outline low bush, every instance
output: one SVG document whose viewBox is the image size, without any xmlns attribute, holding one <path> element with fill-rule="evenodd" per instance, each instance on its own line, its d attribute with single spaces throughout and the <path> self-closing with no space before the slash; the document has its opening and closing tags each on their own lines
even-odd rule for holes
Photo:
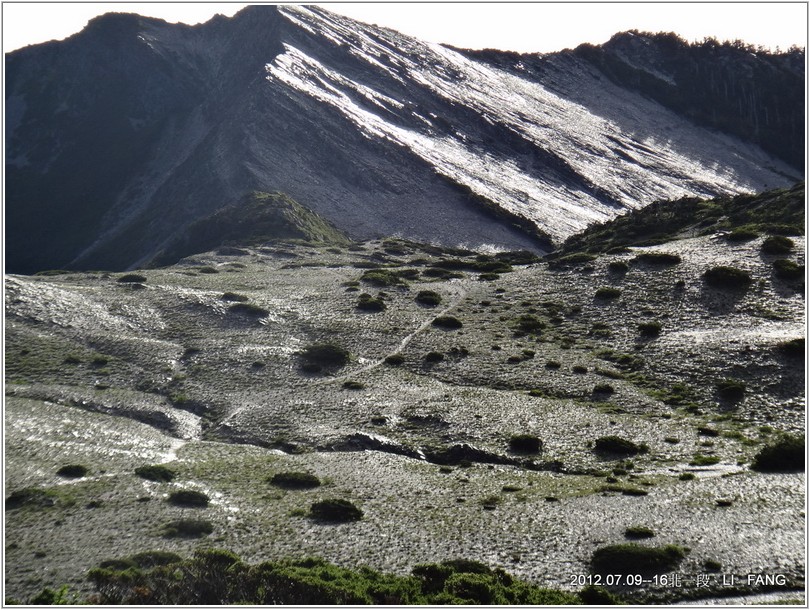
<svg viewBox="0 0 810 610">
<path fill-rule="evenodd" d="M 361 390 L 365 388 L 364 384 L 360 382 L 352 380 L 348 380 L 344 382 L 342 387 L 345 389 L 354 390 Z"/>
<path fill-rule="evenodd" d="M 443 279 L 463 278 L 464 277 L 463 273 L 440 267 L 431 267 L 423 270 L 422 274 L 427 277 Z"/>
<path fill-rule="evenodd" d="M 776 347 L 777 351 L 786 357 L 794 359 L 804 359 L 806 351 L 805 340 L 803 337 L 789 340 L 778 344 Z"/>
<path fill-rule="evenodd" d="M 735 379 L 727 378 L 718 381 L 716 384 L 717 395 L 721 400 L 729 402 L 738 402 L 742 400 L 745 394 L 746 388 L 744 382 Z"/>
<path fill-rule="evenodd" d="M 428 363 L 435 363 L 444 360 L 444 356 L 441 352 L 431 351 L 424 356 L 424 361 Z"/>
<path fill-rule="evenodd" d="M 690 466 L 709 466 L 717 464 L 721 461 L 720 457 L 712 455 L 700 454 L 695 454 L 692 459 L 689 463 Z"/>
<path fill-rule="evenodd" d="M 644 546 L 634 543 L 626 543 L 602 547 L 596 550 L 591 558 L 591 566 L 594 572 L 600 574 L 635 574 L 648 575 L 664 573 L 675 570 L 686 556 L 686 551 L 681 547 L 674 545 L 668 545 L 664 547 L 652 547 Z"/>
<path fill-rule="evenodd" d="M 209 266 L 204 266 L 196 269 L 199 273 L 206 274 L 216 274 L 220 272 L 215 268 L 210 266 Z"/>
<path fill-rule="evenodd" d="M 364 272 L 361 276 L 360 280 L 369 284 L 380 287 L 393 286 L 400 286 L 405 284 L 401 277 L 396 273 L 392 271 L 384 269 L 375 269 Z"/>
<path fill-rule="evenodd" d="M 757 230 L 751 227 L 746 227 L 744 226 L 736 228 L 726 235 L 725 239 L 730 242 L 740 242 L 749 241 L 758 237 L 759 233 Z"/>
<path fill-rule="evenodd" d="M 648 447 L 644 444 L 637 444 L 629 440 L 616 436 L 606 436 L 595 439 L 594 446 L 594 450 L 599 453 L 626 456 L 636 455 L 648 452 Z"/>
<path fill-rule="evenodd" d="M 547 361 L 545 365 L 545 368 L 549 370 L 557 370 L 561 368 L 561 363 L 557 361 Z"/>
<path fill-rule="evenodd" d="M 657 252 L 647 252 L 640 254 L 633 259 L 633 262 L 641 263 L 651 266 L 673 266 L 679 264 L 682 260 L 680 256 L 676 254 Z"/>
<path fill-rule="evenodd" d="M 324 343 L 319 344 L 313 344 L 304 348 L 300 354 L 301 358 L 307 363 L 317 365 L 323 367 L 341 367 L 347 365 L 350 359 L 350 354 L 345 348 L 332 344 Z"/>
<path fill-rule="evenodd" d="M 145 569 L 168 565 L 182 561 L 182 557 L 175 553 L 168 551 L 156 550 L 146 551 L 135 554 L 129 557 L 128 560 L 135 564 L 138 568 Z"/>
<path fill-rule="evenodd" d="M 57 501 L 57 496 L 53 491 L 39 488 L 30 487 L 13 491 L 5 500 L 5 506 L 6 510 L 11 510 L 20 508 L 24 506 L 45 507 L 51 507 L 56 505 Z"/>
<path fill-rule="evenodd" d="M 205 493 L 193 490 L 178 490 L 170 494 L 168 498 L 168 502 L 176 506 L 196 508 L 205 508 L 208 506 L 210 499 Z"/>
<path fill-rule="evenodd" d="M 147 281 L 146 277 L 140 274 L 131 273 L 133 274 L 127 274 L 122 276 L 117 279 L 117 282 L 122 283 L 142 283 Z"/>
<path fill-rule="evenodd" d="M 76 464 L 72 464 L 63 466 L 57 470 L 56 475 L 67 478 L 81 478 L 87 475 L 89 469 L 85 466 Z"/>
<path fill-rule="evenodd" d="M 161 465 L 148 465 L 135 468 L 134 473 L 140 477 L 151 481 L 160 482 L 169 482 L 175 478 L 175 473 L 170 469 Z"/>
<path fill-rule="evenodd" d="M 805 472 L 805 438 L 800 436 L 784 434 L 774 442 L 763 447 L 756 455 L 751 466 L 753 470 L 764 472 Z"/>
<path fill-rule="evenodd" d="M 385 364 L 392 366 L 399 366 L 403 364 L 405 360 L 404 356 L 400 354 L 394 354 L 387 356 L 384 360 Z"/>
<path fill-rule="evenodd" d="M 248 297 L 243 295 L 232 292 L 226 292 L 221 295 L 220 299 L 224 301 L 231 302 L 245 302 L 249 300 Z"/>
<path fill-rule="evenodd" d="M 774 275 L 778 278 L 787 281 L 795 281 L 803 279 L 805 276 L 805 267 L 787 259 L 778 259 L 773 262 Z"/>
<path fill-rule="evenodd" d="M 707 270 L 702 276 L 705 283 L 711 287 L 728 290 L 745 290 L 752 282 L 752 277 L 748 272 L 740 269 L 728 266 L 719 266 Z"/>
<path fill-rule="evenodd" d="M 311 504 L 310 516 L 317 521 L 331 522 L 336 523 L 358 521 L 362 519 L 363 515 L 362 511 L 349 501 L 342 499 L 328 499 Z"/>
<path fill-rule="evenodd" d="M 623 274 L 628 272 L 629 266 L 626 262 L 622 261 L 611 261 L 608 265 L 608 270 L 612 273 L 619 274 Z"/>
<path fill-rule="evenodd" d="M 461 328 L 463 326 L 462 322 L 453 316 L 439 316 L 432 321 L 432 325 L 440 328 L 452 330 Z"/>
<path fill-rule="evenodd" d="M 603 384 L 598 384 L 594 386 L 593 390 L 593 394 L 598 395 L 612 395 L 615 391 L 612 385 L 605 383 L 601 383 Z"/>
<path fill-rule="evenodd" d="M 269 316 L 269 311 L 266 309 L 252 303 L 238 302 L 230 306 L 228 309 L 231 313 L 252 317 L 263 318 Z"/>
<path fill-rule="evenodd" d="M 643 526 L 631 526 L 626 529 L 624 534 L 626 538 L 631 539 L 645 539 L 654 537 L 655 535 L 654 531 L 651 528 Z"/>
<path fill-rule="evenodd" d="M 439 305 L 443 301 L 440 295 L 434 291 L 426 290 L 419 291 L 419 292 L 415 298 L 416 302 L 422 305 L 429 306 L 435 306 Z"/>
<path fill-rule="evenodd" d="M 662 326 L 659 322 L 653 322 L 649 322 L 639 323 L 638 328 L 639 334 L 643 337 L 651 338 L 658 337 L 660 334 Z"/>
<path fill-rule="evenodd" d="M 479 281 L 494 281 L 499 279 L 500 275 L 497 273 L 490 272 L 486 272 L 480 274 L 478 278 Z"/>
<path fill-rule="evenodd" d="M 375 298 L 371 295 L 367 293 L 363 293 L 359 295 L 359 298 L 355 308 L 365 311 L 378 312 L 386 310 L 386 303 L 380 298 Z"/>
<path fill-rule="evenodd" d="M 164 526 L 162 535 L 166 538 L 200 538 L 213 532 L 213 526 L 211 522 L 206 520 L 180 519 L 168 523 Z"/>
<path fill-rule="evenodd" d="M 523 314 L 517 318 L 514 322 L 515 331 L 520 335 L 532 334 L 536 334 L 543 330 L 546 326 L 538 317 L 532 314 Z"/>
<path fill-rule="evenodd" d="M 794 247 L 794 243 L 790 238 L 779 235 L 771 235 L 764 240 L 761 247 L 761 252 L 765 254 L 774 255 L 790 253 Z"/>
<path fill-rule="evenodd" d="M 293 489 L 297 490 L 304 489 L 312 489 L 320 486 L 321 482 L 318 477 L 310 473 L 294 471 L 295 472 L 284 472 L 275 474 L 268 479 L 269 483 L 275 486 L 287 489 Z"/>
<path fill-rule="evenodd" d="M 617 288 L 613 287 L 601 287 L 596 290 L 595 297 L 596 299 L 605 300 L 610 300 L 618 298 L 621 296 L 621 290 Z"/>
<path fill-rule="evenodd" d="M 576 374 L 586 374 L 588 370 L 587 367 L 580 365 L 576 365 L 572 367 L 572 372 Z"/>
<path fill-rule="evenodd" d="M 534 435 L 528 434 L 513 435 L 509 440 L 509 448 L 513 453 L 532 454 L 536 454 L 540 452 L 542 448 L 542 442 L 540 438 Z"/>
</svg>

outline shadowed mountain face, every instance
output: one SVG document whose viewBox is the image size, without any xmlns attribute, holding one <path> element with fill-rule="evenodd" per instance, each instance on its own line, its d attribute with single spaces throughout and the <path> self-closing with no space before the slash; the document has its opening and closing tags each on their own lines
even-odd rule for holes
<svg viewBox="0 0 810 610">
<path fill-rule="evenodd" d="M 775 150 L 772 137 L 765 153 L 745 129 L 704 121 L 670 95 L 699 96 L 701 90 L 660 74 L 664 93 L 654 94 L 655 80 L 639 87 L 596 58 L 600 51 L 514 58 L 510 53 L 476 57 L 312 8 L 259 6 L 194 27 L 116 13 L 93 20 L 83 32 L 65 41 L 26 48 L 6 56 L 6 164 L 7 272 L 28 273 L 47 268 L 120 269 L 142 265 L 172 248 L 179 232 L 253 190 L 284 192 L 355 239 L 393 235 L 456 246 L 544 250 L 591 225 L 658 199 L 754 191 L 790 184 L 801 178 L 794 152 Z M 801 66 L 786 70 L 771 58 L 747 55 L 741 71 L 775 65 L 788 100 L 804 85 Z M 637 49 L 621 56 L 640 73 L 650 73 L 653 60 Z M 793 110 L 768 113 L 769 127 L 793 120 Z M 734 124 L 760 120 L 743 112 Z"/>
</svg>

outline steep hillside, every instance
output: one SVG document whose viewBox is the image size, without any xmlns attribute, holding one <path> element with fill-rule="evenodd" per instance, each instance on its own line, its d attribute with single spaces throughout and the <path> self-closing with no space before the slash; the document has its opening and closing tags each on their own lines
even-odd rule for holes
<svg viewBox="0 0 810 610">
<path fill-rule="evenodd" d="M 805 550 L 804 397 L 805 356 L 804 243 L 797 235 L 767 233 L 797 217 L 765 218 L 771 201 L 792 201 L 790 191 L 749 200 L 747 209 L 761 233 L 676 231 L 675 239 L 612 249 L 630 217 L 604 228 L 580 250 L 546 263 L 526 252 L 487 254 L 390 239 L 342 247 L 280 242 L 246 244 L 184 258 L 178 265 L 129 273 L 81 272 L 6 278 L 6 552 L 6 594 L 22 601 L 66 583 L 79 597 L 109 600 L 123 587 L 131 599 L 152 599 L 146 576 L 120 572 L 149 557 L 178 563 L 181 557 L 233 560 L 207 551 L 227 548 L 245 561 L 230 576 L 253 575 L 251 597 L 265 578 L 292 568 L 319 568 L 307 582 L 333 596 L 346 594 L 322 581 L 355 583 L 353 600 L 369 599 L 368 580 L 393 583 L 364 568 L 353 574 L 300 557 L 317 556 L 353 571 L 364 565 L 406 579 L 421 564 L 461 559 L 484 563 L 475 577 L 432 567 L 433 592 L 462 597 L 467 590 L 489 593 L 494 567 L 539 587 L 573 592 L 597 581 L 627 601 L 657 603 L 717 598 L 759 602 L 804 601 Z M 698 209 L 733 211 L 742 200 L 698 202 Z M 174 578 L 163 591 L 170 598 L 181 584 Z M 747 577 L 781 574 L 777 584 Z M 101 564 L 106 571 L 87 581 L 87 571 Z M 260 589 L 273 600 L 278 580 Z"/>
<path fill-rule="evenodd" d="M 31 47 L 9 54 L 6 60 L 6 170 L 7 270 L 28 273 L 51 268 L 120 269 L 147 264 L 163 250 L 174 234 L 251 190 L 285 193 L 357 240 L 395 235 L 452 246 L 543 250 L 592 224 L 665 197 L 726 195 L 788 185 L 802 178 L 801 172 L 736 136 L 741 130 L 709 131 L 683 109 L 664 107 L 644 90 L 605 76 L 590 60 L 568 52 L 502 66 L 314 8 L 251 6 L 230 19 L 219 17 L 199 26 L 175 25 L 135 15 L 112 14 L 93 20 L 85 30 L 65 41 Z M 781 109 L 768 113 L 769 129 L 796 128 L 794 113 Z M 779 97 L 789 104 L 802 73 L 794 70 Z M 685 100 L 704 93 L 688 87 L 677 94 Z M 745 123 L 760 115 L 744 114 L 734 121 Z"/>
</svg>

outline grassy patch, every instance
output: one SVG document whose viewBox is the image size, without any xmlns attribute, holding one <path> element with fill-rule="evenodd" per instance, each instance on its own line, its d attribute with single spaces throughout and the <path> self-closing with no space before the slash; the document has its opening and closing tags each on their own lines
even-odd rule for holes
<svg viewBox="0 0 810 610">
<path fill-rule="evenodd" d="M 168 502 L 176 506 L 195 508 L 205 508 L 208 506 L 210 499 L 205 493 L 193 490 L 178 490 L 170 494 L 168 498 Z"/>
<path fill-rule="evenodd" d="M 594 442 L 594 450 L 598 453 L 621 456 L 629 456 L 636 455 L 648 452 L 648 447 L 643 444 L 637 444 L 629 440 L 616 436 L 606 436 L 598 438 Z"/>
<path fill-rule="evenodd" d="M 169 522 L 164 526 L 162 534 L 164 538 L 199 538 L 211 534 L 214 528 L 211 522 L 206 520 L 186 519 L 182 519 Z"/>
<path fill-rule="evenodd" d="M 686 556 L 686 551 L 681 547 L 674 545 L 669 545 L 662 547 L 648 547 L 633 543 L 611 545 L 597 549 L 592 556 L 591 563 L 592 570 L 596 573 L 605 574 L 638 574 L 647 575 L 665 573 L 675 570 Z"/>
<path fill-rule="evenodd" d="M 371 295 L 367 293 L 363 293 L 359 295 L 357 305 L 356 303 L 356 308 L 363 311 L 380 312 L 386 310 L 386 305 L 382 298 L 375 298 Z"/>
<path fill-rule="evenodd" d="M 175 478 L 175 473 L 170 469 L 161 465 L 149 465 L 135 468 L 135 474 L 140 477 L 151 481 L 160 482 L 169 482 Z"/>
<path fill-rule="evenodd" d="M 321 480 L 311 473 L 294 471 L 296 472 L 284 472 L 275 474 L 268 479 L 269 483 L 275 486 L 287 489 L 293 489 L 297 490 L 304 489 L 312 489 L 321 486 Z"/>
<path fill-rule="evenodd" d="M 785 281 L 795 281 L 803 279 L 805 275 L 805 265 L 800 265 L 788 259 L 778 259 L 773 262 L 774 275 L 778 278 Z"/>
<path fill-rule="evenodd" d="M 626 538 L 631 539 L 646 539 L 654 537 L 655 535 L 654 531 L 650 528 L 645 526 L 631 526 L 626 529 L 624 534 Z"/>
<path fill-rule="evenodd" d="M 357 521 L 361 520 L 363 516 L 363 512 L 350 501 L 342 499 L 329 499 L 313 503 L 310 508 L 310 517 L 317 521 L 335 523 L 339 523 Z"/>
</svg>

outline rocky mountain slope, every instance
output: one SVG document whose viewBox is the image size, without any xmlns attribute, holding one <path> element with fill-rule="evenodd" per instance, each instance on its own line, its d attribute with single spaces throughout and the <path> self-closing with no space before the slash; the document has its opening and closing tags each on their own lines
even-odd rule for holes
<svg viewBox="0 0 810 610">
<path fill-rule="evenodd" d="M 569 242 L 561 256 L 543 262 L 526 251 L 491 255 L 391 239 L 344 246 L 274 241 L 197 254 L 169 267 L 129 273 L 73 272 L 6 277 L 6 592 L 20 601 L 67 583 L 78 596 L 116 592 L 85 579 L 88 570 L 105 562 L 107 584 L 130 565 L 123 558 L 227 548 L 251 564 L 316 555 L 350 569 L 363 565 L 397 575 L 411 574 L 417 564 L 462 558 L 503 569 L 538 586 L 574 592 L 597 581 L 627 601 L 656 602 L 762 594 L 758 601 L 803 600 L 805 566 L 804 383 L 804 293 L 803 185 L 761 196 L 675 202 L 618 219 Z M 362 514 L 332 525 L 318 518 L 316 507 L 329 500 L 350 503 Z M 606 581 L 601 557 L 615 553 L 612 569 L 631 576 L 641 560 L 647 582 Z M 778 582 L 750 581 L 748 576 L 780 575 Z M 663 576 L 681 575 L 679 587 Z"/>
<path fill-rule="evenodd" d="M 176 233 L 254 190 L 285 192 L 356 240 L 396 235 L 444 245 L 544 251 L 585 227 L 662 198 L 727 194 L 788 185 L 801 178 L 795 151 L 773 148 L 774 138 L 752 139 L 747 131 L 694 116 L 688 103 L 705 92 L 669 76 L 657 52 L 622 53 L 630 72 L 656 76 L 642 87 L 615 69 L 620 43 L 613 41 L 602 50 L 510 59 L 510 54 L 484 59 L 341 17 L 318 8 L 256 6 L 193 28 L 132 15 L 112 14 L 93 20 L 83 32 L 65 41 L 25 48 L 6 57 L 6 170 L 7 270 L 26 274 L 47 268 L 121 269 L 144 264 L 170 247 Z M 795 109 L 801 107 L 802 69 L 753 52 L 742 65 L 733 57 L 727 70 L 776 70 L 774 94 L 791 108 L 768 112 L 768 130 L 798 129 Z M 734 119 L 742 125 L 758 120 L 762 103 L 745 104 L 755 109 Z M 697 67 L 712 65 L 712 57 L 694 60 Z"/>
</svg>

